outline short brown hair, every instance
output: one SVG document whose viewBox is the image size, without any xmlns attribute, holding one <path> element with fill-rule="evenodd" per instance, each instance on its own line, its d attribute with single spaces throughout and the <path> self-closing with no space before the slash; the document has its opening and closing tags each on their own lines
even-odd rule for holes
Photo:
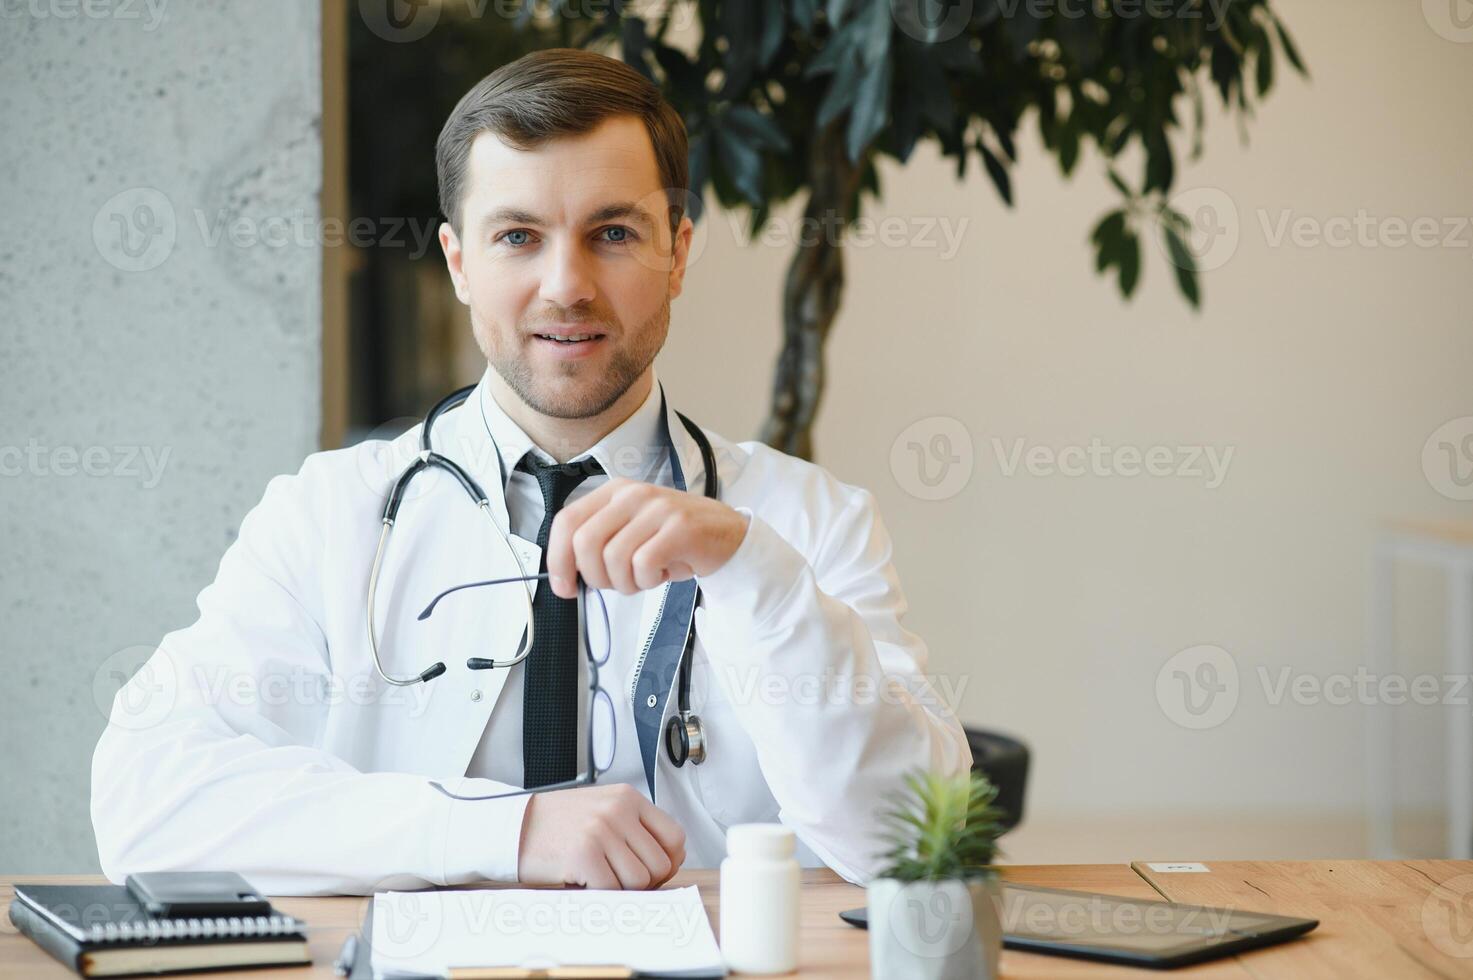
<svg viewBox="0 0 1473 980">
<path fill-rule="evenodd" d="M 679 227 L 689 187 L 687 133 L 680 115 L 647 78 L 621 61 L 582 49 L 556 48 L 533 52 L 491 72 L 461 98 L 447 120 L 436 142 L 436 163 L 441 211 L 459 235 L 470 148 L 477 135 L 490 131 L 515 149 L 529 150 L 553 138 L 589 132 L 609 116 L 636 115 L 642 119 L 652 142 L 662 187 L 667 192 L 672 232 Z"/>
</svg>

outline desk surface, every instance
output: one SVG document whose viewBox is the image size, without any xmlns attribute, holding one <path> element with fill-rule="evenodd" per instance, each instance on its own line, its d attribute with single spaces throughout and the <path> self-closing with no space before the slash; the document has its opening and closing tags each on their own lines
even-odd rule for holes
<svg viewBox="0 0 1473 980">
<path fill-rule="evenodd" d="M 1005 950 L 1001 970 L 1006 978 L 1068 978 L 1088 975 L 1119 978 L 1180 976 L 1262 980 L 1274 978 L 1441 978 L 1473 976 L 1473 862 L 1437 861 L 1208 862 L 1208 872 L 1158 873 L 1147 864 L 1015 866 L 1005 870 L 1008 881 L 1147 899 L 1161 899 L 1317 918 L 1322 925 L 1303 939 L 1207 964 L 1164 973 Z M 807 979 L 868 976 L 867 934 L 837 919 L 840 910 L 864 905 L 864 891 L 826 870 L 804 870 L 800 976 Z M 366 897 L 276 898 L 277 907 L 309 922 L 313 966 L 220 974 L 234 978 L 272 980 L 332 976 L 331 964 L 347 934 L 362 920 Z M 16 931 L 7 918 L 13 882 L 97 883 L 99 876 L 0 876 L 0 977 L 61 978 L 75 976 Z M 717 926 L 717 871 L 701 870 L 680 872 L 670 886 L 698 884 L 714 930 Z"/>
</svg>

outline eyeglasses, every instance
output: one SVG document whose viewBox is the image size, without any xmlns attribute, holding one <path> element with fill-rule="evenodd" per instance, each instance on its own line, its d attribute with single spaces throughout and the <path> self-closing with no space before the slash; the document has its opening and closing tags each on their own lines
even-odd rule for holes
<svg viewBox="0 0 1473 980">
<path fill-rule="evenodd" d="M 578 606 L 582 639 L 588 666 L 590 699 L 587 729 L 587 771 L 575 778 L 516 791 L 478 796 L 465 796 L 453 793 L 438 781 L 431 781 L 430 785 L 443 794 L 455 800 L 474 801 L 512 797 L 593 784 L 598 776 L 612 767 L 617 737 L 615 712 L 611 696 L 599 683 L 599 671 L 609 660 L 612 644 L 611 628 L 606 604 L 599 590 L 587 586 L 580 577 L 578 583 Z M 421 621 L 429 618 L 440 601 L 452 593 L 472 588 L 549 580 L 549 572 L 536 575 L 512 577 L 467 583 L 449 588 L 437 595 L 417 618 Z M 525 660 L 531 654 L 532 630 L 530 623 L 523 635 L 522 652 L 510 661 L 499 661 L 471 658 L 467 664 L 474 669 L 486 669 L 495 666 L 512 666 Z"/>
</svg>

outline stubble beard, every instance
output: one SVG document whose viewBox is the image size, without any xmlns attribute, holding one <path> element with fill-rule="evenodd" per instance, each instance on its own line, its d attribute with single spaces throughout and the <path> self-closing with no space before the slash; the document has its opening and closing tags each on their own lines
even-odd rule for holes
<svg viewBox="0 0 1473 980">
<path fill-rule="evenodd" d="M 668 291 L 659 308 L 634 331 L 618 330 L 617 336 L 628 339 L 624 346 L 614 349 L 605 372 L 596 375 L 591 364 L 574 361 L 553 364 L 553 369 L 561 378 L 584 378 L 584 383 L 575 390 L 565 391 L 544 383 L 534 372 L 519 345 L 535 341 L 525 340 L 529 332 L 519 328 L 509 351 L 505 345 L 487 343 L 487 337 L 496 335 L 496 330 L 490 330 L 472 313 L 473 333 L 489 364 L 526 405 L 542 415 L 563 419 L 577 419 L 597 416 L 612 407 L 647 370 L 661 349 L 668 333 L 671 306 Z M 604 328 L 606 344 L 617 334 L 601 321 L 591 321 Z"/>
</svg>

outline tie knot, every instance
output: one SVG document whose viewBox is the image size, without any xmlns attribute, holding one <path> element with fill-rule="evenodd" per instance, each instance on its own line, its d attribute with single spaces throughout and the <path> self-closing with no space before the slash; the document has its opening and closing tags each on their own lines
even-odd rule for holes
<svg viewBox="0 0 1473 980">
<path fill-rule="evenodd" d="M 530 450 L 518 464 L 517 468 L 533 475 L 537 480 L 543 496 L 545 511 L 550 514 L 560 509 L 573 490 L 590 476 L 603 473 L 601 465 L 592 457 L 563 464 L 541 462 Z"/>
</svg>

